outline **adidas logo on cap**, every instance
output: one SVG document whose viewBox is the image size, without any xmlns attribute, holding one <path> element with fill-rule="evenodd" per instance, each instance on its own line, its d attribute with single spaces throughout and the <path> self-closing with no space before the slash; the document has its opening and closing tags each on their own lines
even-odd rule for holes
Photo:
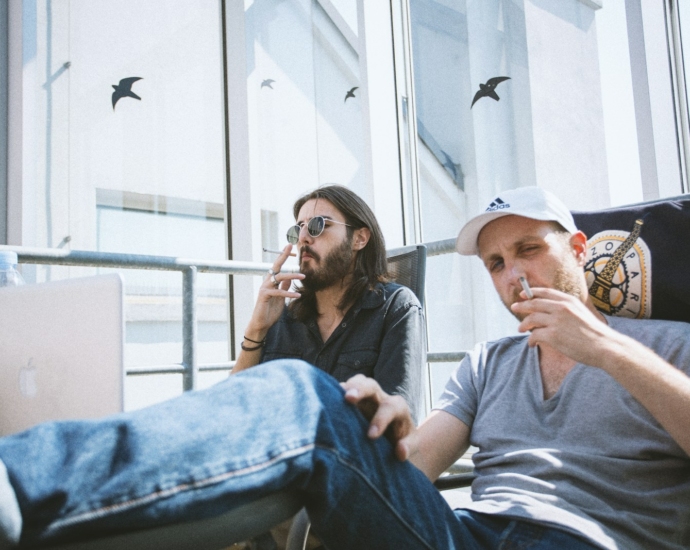
<svg viewBox="0 0 690 550">
<path fill-rule="evenodd" d="M 492 201 L 490 205 L 487 207 L 486 212 L 496 211 L 496 210 L 508 208 L 510 207 L 510 204 L 505 202 L 501 199 L 497 197 L 494 201 Z"/>
</svg>

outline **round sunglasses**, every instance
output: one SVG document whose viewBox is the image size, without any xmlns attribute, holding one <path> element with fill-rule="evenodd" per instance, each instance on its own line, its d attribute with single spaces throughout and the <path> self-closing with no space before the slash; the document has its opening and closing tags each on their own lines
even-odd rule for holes
<svg viewBox="0 0 690 550">
<path fill-rule="evenodd" d="M 315 238 L 321 235 L 327 226 L 328 223 L 335 223 L 351 227 L 351 225 L 343 222 L 325 218 L 322 216 L 316 216 L 311 218 L 307 224 L 307 231 L 311 237 Z M 294 245 L 298 243 L 300 232 L 303 226 L 304 225 L 296 224 L 288 229 L 286 236 L 289 243 Z"/>
</svg>

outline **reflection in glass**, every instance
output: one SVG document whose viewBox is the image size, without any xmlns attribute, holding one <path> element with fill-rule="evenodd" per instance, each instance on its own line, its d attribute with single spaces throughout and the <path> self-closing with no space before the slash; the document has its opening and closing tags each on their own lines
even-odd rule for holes
<svg viewBox="0 0 690 550">
<path fill-rule="evenodd" d="M 220 5 L 217 0 L 149 2 L 111 0 L 107 2 L 38 0 L 23 3 L 23 65 L 25 160 L 22 186 L 31 207 L 23 228 L 24 245 L 221 259 L 227 258 L 224 217 L 225 171 Z M 126 284 L 127 366 L 181 362 L 181 276 L 175 273 L 122 271 Z M 209 302 L 208 308 L 201 306 L 199 331 L 207 341 L 201 346 L 200 361 L 227 361 L 227 305 L 224 277 L 200 278 L 199 300 Z M 181 390 L 178 376 L 155 383 L 157 396 L 135 390 L 140 378 L 128 380 L 127 406 L 134 407 Z M 94 273 L 89 269 L 40 267 L 27 271 L 33 281 Z M 113 101 L 114 86 L 138 76 L 128 86 L 132 93 Z"/>
<path fill-rule="evenodd" d="M 335 183 L 346 185 L 365 198 L 372 196 L 365 175 L 361 85 L 356 0 L 323 1 L 315 0 L 255 0 L 246 8 L 245 19 L 247 54 L 247 84 L 249 107 L 250 161 L 251 188 L 258 191 L 259 203 L 252 208 L 253 212 L 262 212 L 261 226 L 264 248 L 284 247 L 284 230 L 294 223 L 292 205 L 298 196 L 322 184 Z"/>
<path fill-rule="evenodd" d="M 514 2 L 495 0 L 480 2 L 446 2 L 439 0 L 416 0 L 410 3 L 416 113 L 422 240 L 429 241 L 453 238 L 463 223 L 500 190 L 534 184 L 534 173 L 526 159 L 533 158 L 529 101 L 519 102 L 520 92 L 528 87 L 526 42 L 524 34 L 524 12 Z M 427 268 L 427 311 L 430 349 L 434 351 L 450 351 L 470 348 L 477 341 L 514 331 L 516 324 L 486 283 L 480 264 L 469 258 L 447 255 L 430 259 Z M 510 77 L 495 89 L 500 100 L 485 97 L 472 104 L 480 85 L 497 76 Z"/>
</svg>

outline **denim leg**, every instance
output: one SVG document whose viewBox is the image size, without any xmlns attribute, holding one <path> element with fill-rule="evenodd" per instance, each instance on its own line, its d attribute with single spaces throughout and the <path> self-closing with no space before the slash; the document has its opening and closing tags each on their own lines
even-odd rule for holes
<svg viewBox="0 0 690 550">
<path fill-rule="evenodd" d="M 465 510 L 455 510 L 455 515 L 462 526 L 463 530 L 462 548 L 469 550 L 568 550 L 595 550 L 599 547 L 591 545 L 580 538 L 558 529 L 547 526 L 509 518 Z"/>
<path fill-rule="evenodd" d="M 302 491 L 316 530 L 330 548 L 453 548 L 459 525 L 446 503 L 419 470 L 394 458 L 390 444 L 384 439 L 371 441 L 365 436 L 366 420 L 343 399 L 343 390 L 332 377 L 299 361 L 285 360 L 254 367 L 204 391 L 192 392 L 152 407 L 99 420 L 48 423 L 0 440 L 0 458 L 6 465 L 24 519 L 23 542 L 76 539 L 123 529 L 132 529 L 211 517 L 286 487 Z"/>
</svg>

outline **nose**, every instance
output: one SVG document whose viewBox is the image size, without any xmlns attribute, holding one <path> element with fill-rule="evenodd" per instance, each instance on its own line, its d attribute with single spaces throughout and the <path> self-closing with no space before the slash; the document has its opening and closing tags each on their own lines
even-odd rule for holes
<svg viewBox="0 0 690 550">
<path fill-rule="evenodd" d="M 300 229 L 298 237 L 298 245 L 308 244 L 312 243 L 314 238 L 310 235 L 307 226 L 306 222 Z"/>
<path fill-rule="evenodd" d="M 527 275 L 524 269 L 518 263 L 514 263 L 509 267 L 510 281 L 511 285 L 513 285 L 519 288 L 523 288 L 520 281 L 520 278 L 523 277 L 527 280 Z"/>
</svg>

